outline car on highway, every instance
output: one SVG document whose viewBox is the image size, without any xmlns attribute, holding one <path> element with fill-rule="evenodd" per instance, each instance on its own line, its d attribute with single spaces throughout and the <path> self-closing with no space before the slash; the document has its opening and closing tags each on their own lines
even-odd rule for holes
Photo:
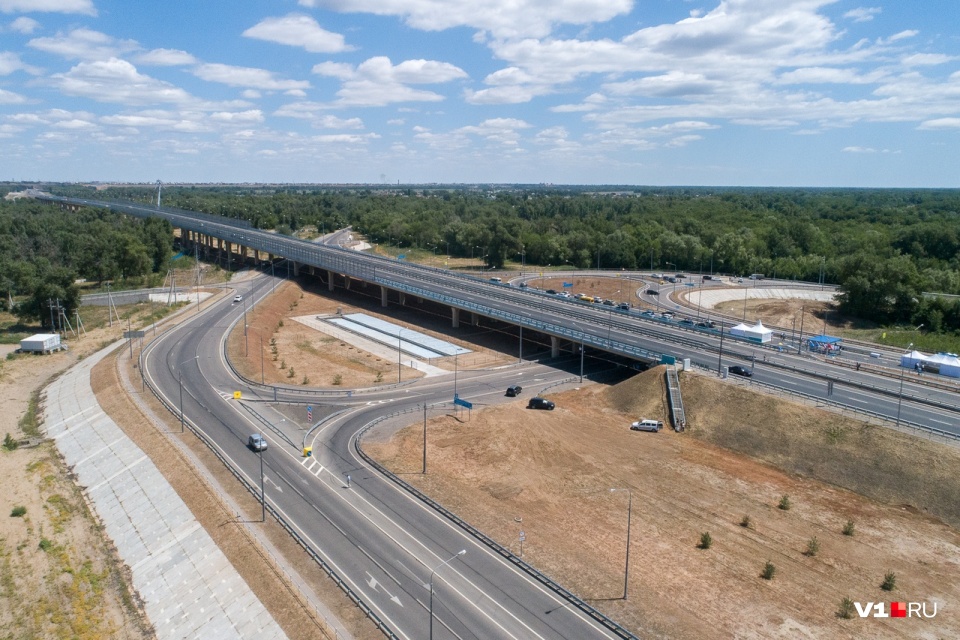
<svg viewBox="0 0 960 640">
<path fill-rule="evenodd" d="M 518 286 L 520 288 L 526 288 L 529 286 L 527 282 L 520 282 Z"/>
<path fill-rule="evenodd" d="M 713 276 L 709 275 L 703 275 L 702 278 L 702 280 L 713 280 Z"/>
<path fill-rule="evenodd" d="M 649 419 L 643 419 L 632 423 L 630 428 L 631 430 L 640 431 L 659 432 L 663 427 L 663 422 Z"/>
<path fill-rule="evenodd" d="M 696 324 L 697 327 L 704 328 L 714 328 L 715 326 L 715 322 L 713 321 L 708 320 L 706 321 L 701 321 Z"/>
<path fill-rule="evenodd" d="M 615 301 L 608 299 L 604 299 L 606 300 L 603 300 L 602 304 L 608 306 L 614 306 L 616 305 Z"/>
<path fill-rule="evenodd" d="M 233 301 L 234 303 L 241 302 L 243 298 L 242 299 L 242 295 L 235 295 Z"/>
<path fill-rule="evenodd" d="M 267 442 L 260 433 L 255 434 L 251 434 L 248 439 L 248 447 L 254 451 L 259 452 L 266 450 L 268 446 Z"/>
<path fill-rule="evenodd" d="M 694 321 L 688 318 L 683 318 L 685 319 L 680 320 L 678 324 L 680 325 L 689 326 L 694 326 Z"/>
<path fill-rule="evenodd" d="M 629 311 L 631 308 L 631 304 L 628 302 L 622 302 L 617 305 L 617 308 L 620 310 Z"/>
<path fill-rule="evenodd" d="M 545 293 L 546 293 L 550 295 L 556 295 L 557 293 L 557 291 L 553 289 L 547 289 Z"/>
<path fill-rule="evenodd" d="M 506 389 L 505 396 L 510 397 L 515 397 L 521 394 L 522 388 L 520 385 L 511 385 Z"/>
<path fill-rule="evenodd" d="M 739 365 L 734 365 L 729 367 L 728 372 L 731 374 L 746 377 L 752 377 L 753 373 L 749 368 Z"/>
<path fill-rule="evenodd" d="M 640 315 L 646 317 L 656 317 L 657 313 L 651 310 L 646 310 L 640 313 Z"/>
<path fill-rule="evenodd" d="M 648 295 L 657 296 L 659 295 L 659 291 L 660 290 L 651 288 L 646 290 L 646 294 Z"/>
<path fill-rule="evenodd" d="M 566 292 L 560 292 L 556 294 L 556 296 L 562 298 L 567 299 L 571 298 L 571 294 L 570 294 Z"/>
<path fill-rule="evenodd" d="M 541 397 L 534 397 L 529 400 L 528 405 L 528 409 L 552 410 L 556 407 L 554 402 Z"/>
</svg>

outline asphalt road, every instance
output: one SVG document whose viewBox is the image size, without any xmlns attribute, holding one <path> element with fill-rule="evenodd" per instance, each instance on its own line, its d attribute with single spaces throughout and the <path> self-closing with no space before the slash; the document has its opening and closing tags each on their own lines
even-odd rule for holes
<svg viewBox="0 0 960 640">
<path fill-rule="evenodd" d="M 428 638 L 429 628 L 430 577 L 434 570 L 434 638 L 591 638 L 618 637 L 450 521 L 368 467 L 357 454 L 353 443 L 358 430 L 374 418 L 410 407 L 452 399 L 452 381 L 430 380 L 424 389 L 408 388 L 397 393 L 367 394 L 312 436 L 314 456 L 308 459 L 269 429 L 264 434 L 271 446 L 262 454 L 265 497 L 399 638 Z M 258 391 L 246 388 L 230 375 L 225 363 L 223 345 L 230 321 L 243 311 L 226 299 L 150 344 L 145 353 L 145 372 L 150 383 L 161 391 L 170 405 L 179 407 L 182 381 L 182 408 L 191 425 L 215 443 L 221 454 L 255 486 L 259 485 L 261 456 L 246 447 L 247 436 L 262 429 L 232 397 L 234 389 L 253 397 Z M 478 403 L 503 401 L 505 372 L 466 373 L 458 379 L 458 393 Z M 531 389 L 569 375 L 532 364 L 522 367 L 522 384 Z M 240 287 L 246 298 L 260 296 L 268 285 L 264 277 Z M 314 403 L 330 402 L 330 398 L 315 398 Z"/>
</svg>

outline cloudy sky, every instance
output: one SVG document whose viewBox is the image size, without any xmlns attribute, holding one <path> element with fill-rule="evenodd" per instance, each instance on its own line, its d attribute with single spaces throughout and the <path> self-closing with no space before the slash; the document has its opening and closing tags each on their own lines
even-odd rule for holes
<svg viewBox="0 0 960 640">
<path fill-rule="evenodd" d="M 960 4 L 955 0 L 533 0 L 233 0 L 229 2 L 136 0 L 0 0 L 0 180 L 379 183 L 474 182 L 580 184 L 960 187 Z"/>
</svg>

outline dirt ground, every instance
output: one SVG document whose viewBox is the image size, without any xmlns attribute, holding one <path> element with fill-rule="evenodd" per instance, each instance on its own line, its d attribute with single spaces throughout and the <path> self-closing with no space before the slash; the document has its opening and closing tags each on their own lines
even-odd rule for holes
<svg viewBox="0 0 960 640">
<path fill-rule="evenodd" d="M 960 596 L 960 533 L 912 507 L 878 502 L 709 443 L 712 430 L 755 421 L 758 433 L 773 414 L 781 432 L 803 431 L 822 443 L 824 425 L 855 432 L 863 427 L 822 411 L 742 391 L 729 396 L 730 385 L 706 376 L 684 377 L 684 401 L 692 429 L 680 435 L 667 429 L 658 434 L 629 431 L 628 423 L 641 417 L 667 420 L 662 369 L 652 370 L 614 387 L 593 386 L 548 396 L 558 404 L 554 412 L 528 412 L 524 400 L 475 413 L 468 426 L 444 416 L 431 422 L 428 476 L 409 473 L 403 477 L 516 553 L 520 529 L 525 532 L 522 557 L 642 637 L 835 638 L 960 637 L 960 621 L 954 607 Z M 842 619 L 836 615 L 843 597 L 860 602 L 906 600 L 941 604 L 935 620 Z M 421 433 L 412 426 L 388 442 L 368 443 L 365 448 L 396 472 L 419 469 Z M 924 449 L 937 451 L 938 477 L 952 478 L 955 493 L 960 473 L 960 452 L 923 442 Z M 632 497 L 631 551 L 627 600 L 623 600 L 628 494 L 615 490 L 629 489 Z M 918 445 L 909 436 L 883 431 L 893 439 L 888 452 Z M 896 592 L 886 593 L 879 586 L 888 572 L 896 573 Z M 768 559 L 776 567 L 773 581 L 759 577 Z M 705 531 L 713 538 L 709 549 L 697 548 Z M 854 522 L 855 536 L 841 532 L 848 519 Z M 789 496 L 791 510 L 777 508 L 783 495 Z M 780 463 L 791 457 L 789 450 L 774 453 Z M 814 555 L 805 554 L 812 539 L 820 547 Z M 887 488 L 898 484 L 895 475 L 883 483 Z M 740 526 L 747 515 L 751 526 Z"/>
<path fill-rule="evenodd" d="M 35 448 L 0 449 L 0 474 L 5 489 L 0 493 L 0 629 L 2 638 L 151 638 L 154 633 L 139 608 L 123 566 L 94 518 L 52 443 L 46 441 Z M 17 440 L 25 437 L 17 424 L 28 410 L 31 394 L 45 385 L 49 379 L 119 336 L 124 327 L 93 329 L 84 337 L 68 341 L 71 350 L 43 356 L 35 355 L 14 356 L 0 364 L 0 433 Z M 11 517 L 11 511 L 19 505 L 27 509 L 22 517 Z"/>
<path fill-rule="evenodd" d="M 937 508 L 938 503 L 960 504 L 957 454 L 883 430 L 876 432 L 808 407 L 786 403 L 704 376 L 684 376 L 684 398 L 691 427 L 685 434 L 629 432 L 626 425 L 640 417 L 666 419 L 662 378 L 650 371 L 615 387 L 590 386 L 550 396 L 559 404 L 555 412 L 526 412 L 523 401 L 474 413 L 469 426 L 442 418 L 431 422 L 430 474 L 404 476 L 515 552 L 521 527 L 526 536 L 523 557 L 643 637 L 677 638 L 730 637 L 757 638 L 960 637 L 960 622 L 953 610 L 960 591 L 960 534 L 934 516 L 951 521 L 957 508 Z M 85 606 L 74 627 L 50 618 L 50 611 L 71 606 L 69 585 L 79 573 L 55 568 L 37 541 L 60 524 L 81 524 L 68 546 L 76 556 L 71 563 L 99 576 L 114 560 L 88 561 L 85 555 L 107 547 L 88 518 L 64 517 L 52 495 L 70 495 L 70 483 L 57 489 L 48 477 L 68 477 L 65 469 L 35 472 L 56 457 L 40 448 L 0 454 L 0 473 L 21 479 L 0 505 L 8 513 L 14 502 L 26 505 L 28 518 L 1 518 L 0 628 L 28 629 L 28 637 L 149 637 L 150 632 L 130 603 L 119 567 L 112 576 L 103 607 Z M 337 296 L 317 298 L 288 282 L 266 303 L 249 312 L 247 341 L 240 326 L 230 337 L 231 360 L 253 380 L 261 376 L 253 340 L 263 338 L 264 377 L 273 382 L 334 387 L 337 373 L 343 387 L 374 385 L 396 367 L 329 340 L 289 319 L 294 316 L 357 310 L 376 313 L 378 305 Z M 231 530 L 215 536 L 229 554 L 250 541 L 229 526 L 228 502 L 246 512 L 257 506 L 196 441 L 183 443 L 192 453 L 181 455 L 130 428 L 144 429 L 143 406 L 112 407 L 165 471 L 190 486 L 208 472 L 225 495 L 179 488 L 206 526 Z M 8 362 L 0 369 L 1 427 L 14 433 L 29 391 L 77 358 L 75 350 L 46 358 L 50 371 Z M 298 619 L 284 628 L 296 638 L 318 634 L 316 617 L 290 599 L 293 587 L 275 562 L 262 558 L 276 582 L 256 589 L 272 612 Z M 839 619 L 835 613 L 844 597 L 860 602 L 919 601 L 941 605 L 934 620 Z M 398 471 L 419 469 L 418 437 L 403 431 L 390 441 L 367 447 Z M 376 637 L 324 577 L 307 574 L 306 581 L 359 638 Z M 572 290 L 624 301 L 638 282 L 574 277 Z M 839 488 L 856 476 L 843 461 L 880 439 L 862 466 L 876 466 L 876 475 L 863 474 L 861 490 L 873 499 Z M 295 567 L 309 565 L 285 534 L 267 529 L 262 535 Z M 622 599 L 628 499 L 632 518 L 628 598 Z M 390 320 L 410 327 L 433 323 L 442 334 L 445 322 L 402 313 Z M 490 349 L 479 349 L 475 366 L 514 359 Z M 929 472 L 949 487 L 942 491 L 921 490 Z M 878 587 L 888 572 L 896 573 L 897 589 L 889 594 Z M 100 370 L 101 398 L 119 384 Z M 777 569 L 773 581 L 759 577 L 768 559 Z M 169 421 L 169 415 L 145 397 L 149 411 Z M 829 457 L 816 453 L 824 441 L 837 445 Z M 712 534 L 710 549 L 696 548 L 704 531 Z M 543 278 L 543 288 L 560 288 L 564 279 Z M 762 320 L 791 317 L 789 306 Z M 852 519 L 856 535 L 842 535 L 841 528 Z M 788 494 L 793 507 L 786 512 L 776 506 Z M 814 537 L 820 549 L 814 555 L 804 554 Z M 208 470 L 199 475 L 190 465 L 200 464 Z M 269 339 L 276 338 L 277 361 Z M 87 634 L 85 623 L 100 625 Z M 811 479 L 825 474 L 829 484 Z"/>
</svg>

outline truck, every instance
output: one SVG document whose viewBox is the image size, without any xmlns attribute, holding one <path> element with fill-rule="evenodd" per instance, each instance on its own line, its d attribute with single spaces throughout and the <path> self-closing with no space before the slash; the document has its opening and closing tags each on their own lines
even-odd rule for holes
<svg viewBox="0 0 960 640">
<path fill-rule="evenodd" d="M 67 349 L 66 345 L 62 344 L 59 334 L 36 334 L 20 341 L 20 347 L 19 352 L 24 353 L 40 353 L 44 354 Z"/>
</svg>

